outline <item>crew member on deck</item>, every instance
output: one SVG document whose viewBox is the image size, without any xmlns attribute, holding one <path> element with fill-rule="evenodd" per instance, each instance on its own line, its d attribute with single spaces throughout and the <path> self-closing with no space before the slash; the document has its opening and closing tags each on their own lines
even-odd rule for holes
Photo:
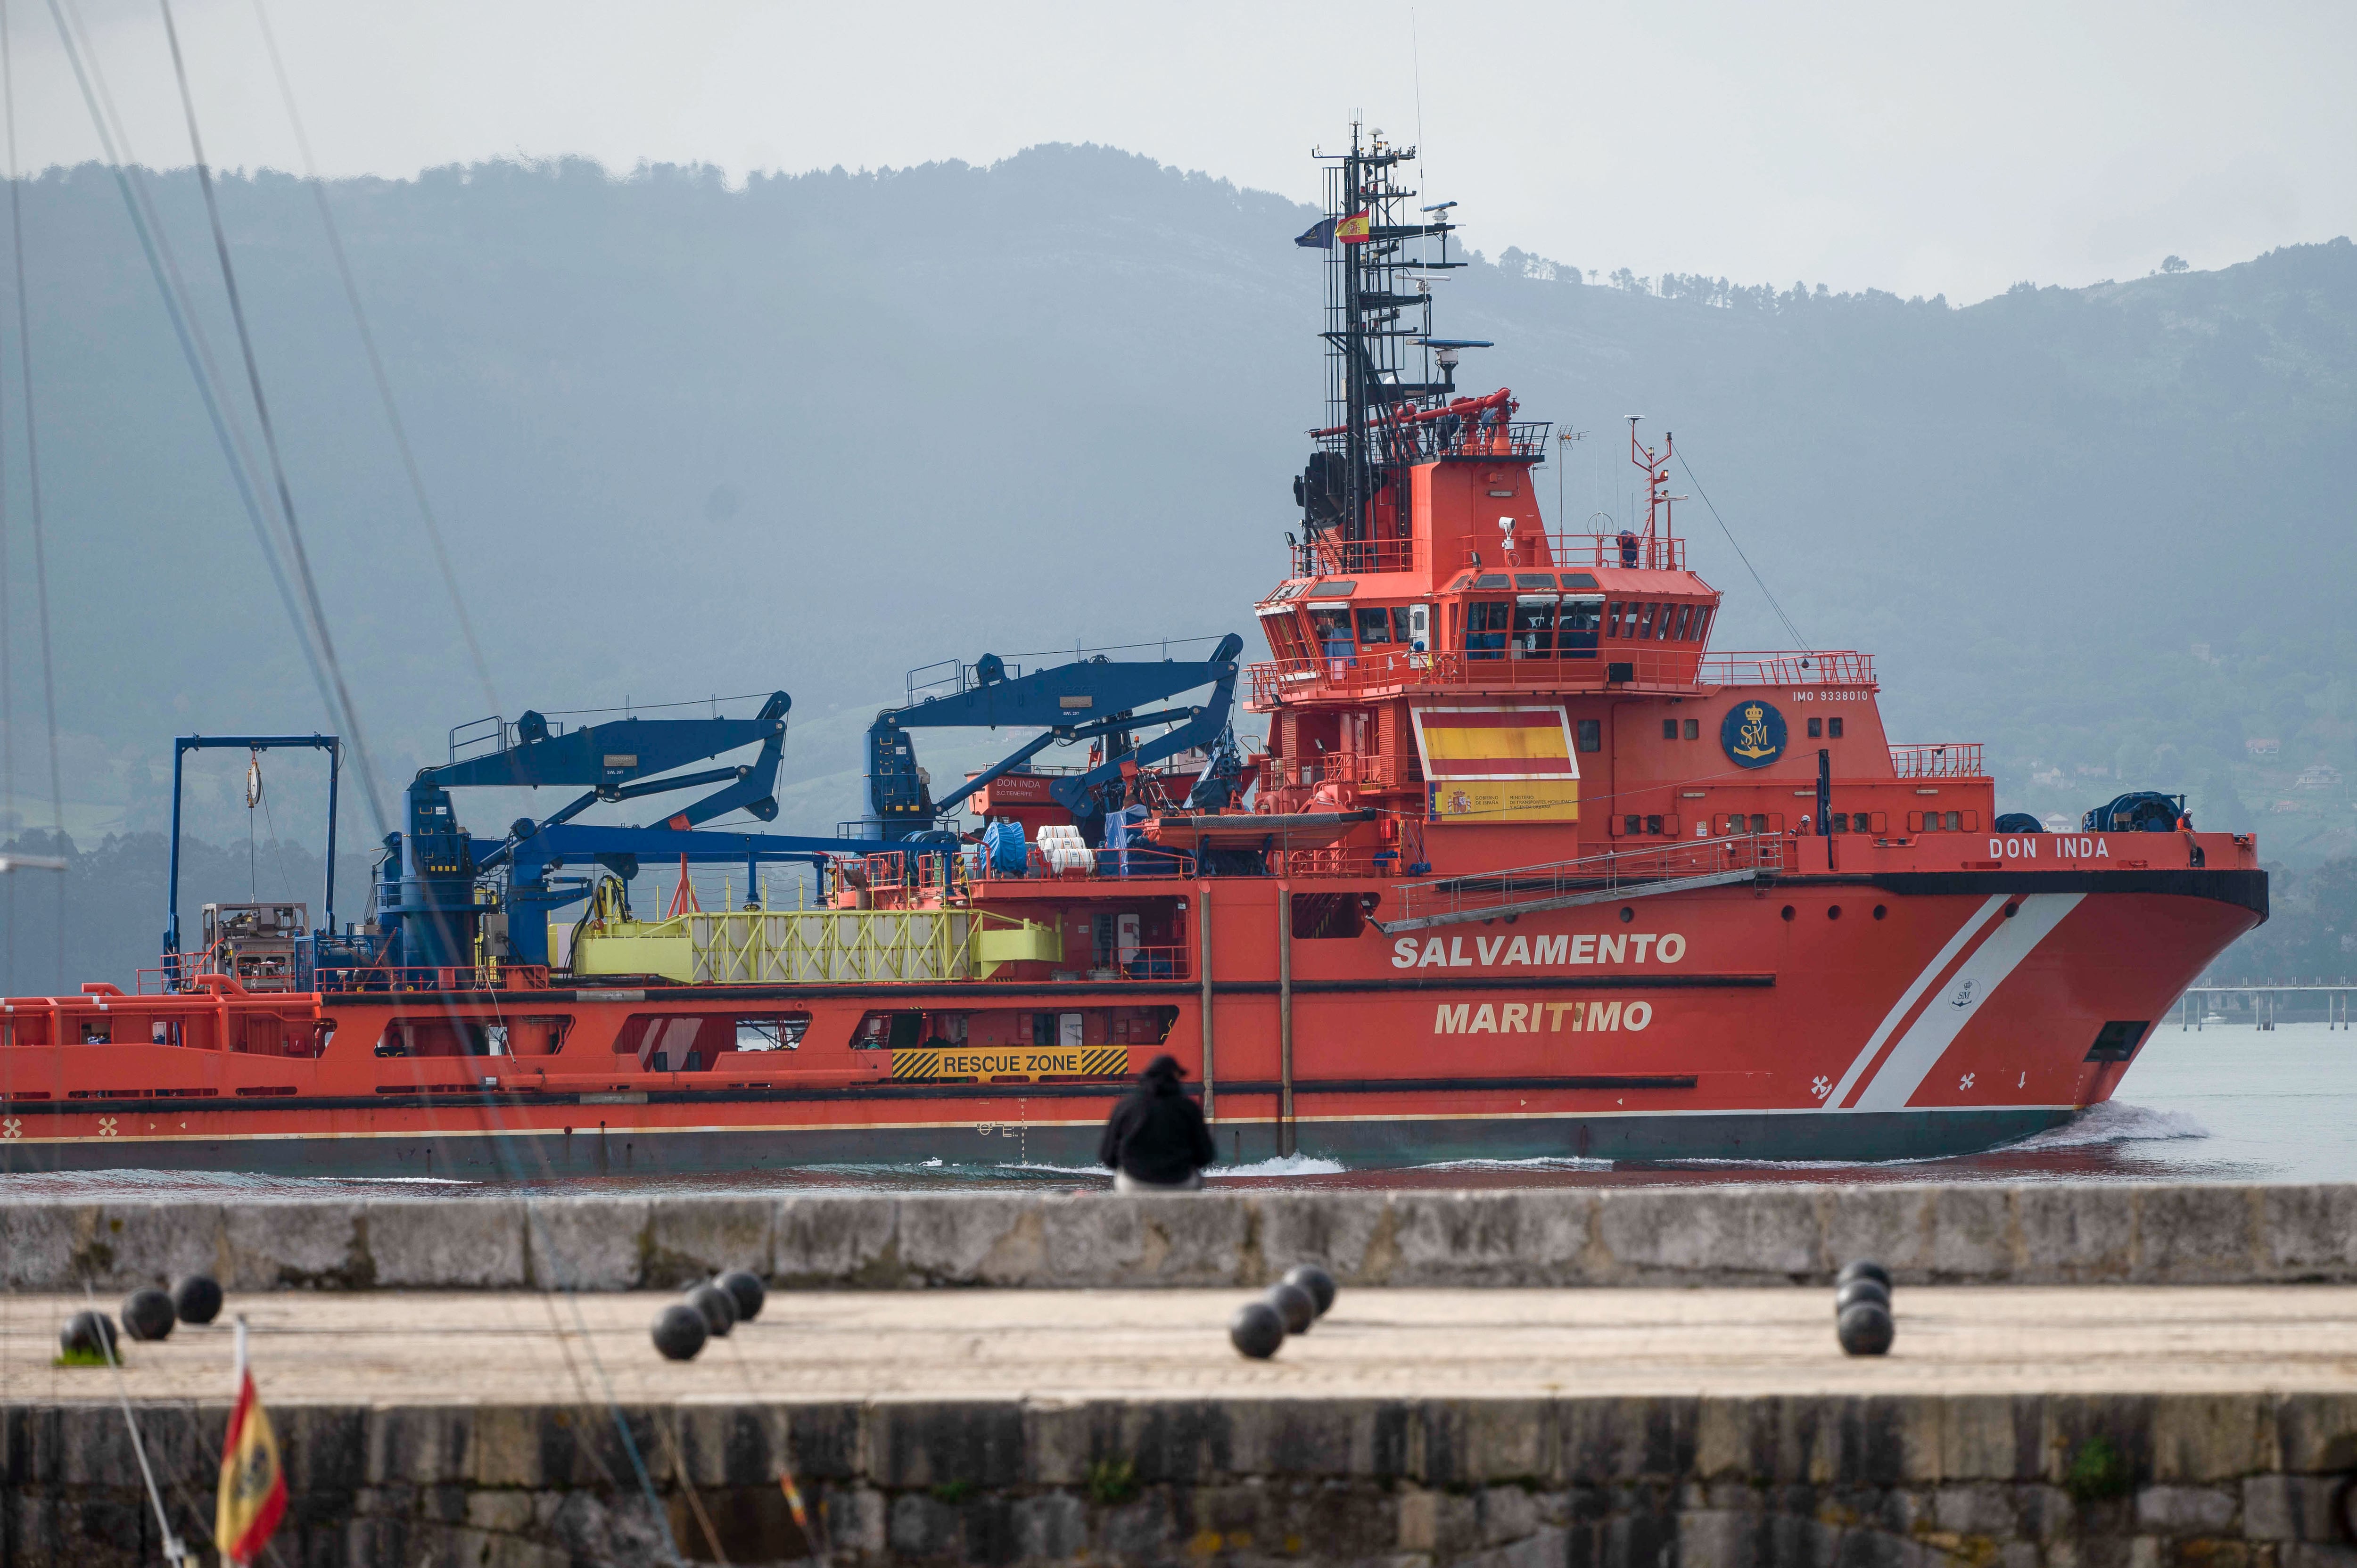
<svg viewBox="0 0 2357 1568">
<path fill-rule="evenodd" d="M 1153 1059 L 1132 1091 L 1117 1105 L 1107 1122 L 1100 1145 L 1100 1162 L 1114 1171 L 1116 1192 L 1191 1191 L 1201 1188 L 1201 1169 L 1213 1162 L 1217 1155 L 1200 1105 L 1183 1093 L 1179 1082 L 1184 1071 L 1174 1057 L 1165 1054 Z"/>
</svg>

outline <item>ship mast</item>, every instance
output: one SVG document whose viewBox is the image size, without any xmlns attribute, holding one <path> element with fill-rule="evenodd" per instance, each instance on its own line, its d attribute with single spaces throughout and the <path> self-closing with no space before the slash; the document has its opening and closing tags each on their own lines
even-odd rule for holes
<svg viewBox="0 0 2357 1568">
<path fill-rule="evenodd" d="M 1325 340 L 1329 371 L 1328 427 L 1313 433 L 1321 445 L 1300 488 L 1307 529 L 1299 571 L 1367 569 L 1381 553 L 1368 547 L 1374 538 L 1378 498 L 1387 486 L 1394 489 L 1391 530 L 1404 539 L 1408 532 L 1406 467 L 1415 456 L 1414 435 L 1396 423 L 1396 414 L 1428 408 L 1452 394 L 1456 349 L 1479 344 L 1433 339 L 1428 274 L 1465 265 L 1448 257 L 1448 202 L 1409 212 L 1415 193 L 1397 182 L 1394 170 L 1415 158 L 1415 149 L 1389 146 L 1379 131 L 1368 138 L 1354 121 L 1349 153 L 1318 156 L 1326 163 L 1325 199 L 1328 249 Z M 1415 381 L 1404 374 L 1411 342 L 1424 350 Z M 1424 253 L 1424 240 L 1437 241 L 1437 253 Z M 1436 353 L 1442 376 L 1432 380 Z"/>
</svg>

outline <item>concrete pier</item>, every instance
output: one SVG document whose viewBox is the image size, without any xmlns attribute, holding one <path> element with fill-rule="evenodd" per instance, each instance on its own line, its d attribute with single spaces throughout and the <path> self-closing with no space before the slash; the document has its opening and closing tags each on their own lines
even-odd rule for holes
<svg viewBox="0 0 2357 1568">
<path fill-rule="evenodd" d="M 1384 1192 L 1231 1188 L 1174 1197 L 1119 1198 L 1107 1195 L 798 1193 L 772 1197 L 477 1197 L 213 1201 L 0 1202 L 0 1289 L 118 1290 L 203 1268 L 234 1289 L 662 1289 L 722 1268 L 747 1268 L 791 1284 L 828 1288 L 1239 1286 L 1263 1283 L 1298 1259 L 1318 1259 L 1351 1286 L 1731 1286 L 1823 1283 L 1848 1258 L 1876 1256 L 1904 1283 L 1990 1284 L 2357 1283 L 2357 1187 L 2182 1185 L 1801 1185 Z"/>
<path fill-rule="evenodd" d="M 787 1457 L 823 1513 L 835 1563 L 1301 1562 L 1592 1565 L 1824 1564 L 2341 1568 L 2356 1562 L 2337 1513 L 2357 1449 L 2357 1288 L 1901 1289 L 1897 1349 L 1880 1361 L 1839 1355 L 1824 1292 L 1784 1289 L 1581 1292 L 1348 1290 L 1329 1317 L 1265 1364 L 1235 1358 L 1221 1334 L 1237 1291 L 777 1293 L 764 1316 L 685 1366 L 659 1361 L 645 1337 L 661 1294 L 282 1294 L 246 1299 L 258 1379 L 280 1427 L 296 1504 L 280 1552 L 285 1563 L 511 1565 L 662 1561 L 666 1526 L 688 1562 L 784 1563 L 808 1555 L 777 1486 Z M 156 1560 L 110 1373 L 49 1366 L 55 1325 L 82 1296 L 15 1296 L 0 1320 L 0 1460 L 8 1477 L 7 1562 L 99 1565 Z M 126 1348 L 124 1375 L 175 1512 L 200 1540 L 228 1392 L 229 1334 L 221 1326 Z"/>
<path fill-rule="evenodd" d="M 839 1563 L 1319 1563 L 1692 1568 L 2357 1568 L 2348 1518 L 2357 1424 L 2357 1187 L 1858 1186 L 1404 1192 L 1234 1189 L 1176 1197 L 915 1193 L 682 1199 L 622 1196 L 0 1203 L 0 1565 L 153 1563 L 157 1543 L 109 1371 L 55 1366 L 56 1329 L 74 1309 L 196 1268 L 217 1274 L 252 1326 L 258 1380 L 281 1429 L 294 1501 L 279 1562 L 522 1568 L 605 1563 L 807 1561 L 778 1481 L 791 1461 Z M 230 1332 L 220 1325 L 126 1348 L 123 1376 L 180 1532 L 205 1540 L 229 1392 Z M 680 1283 L 743 1266 L 773 1282 L 768 1311 L 686 1365 L 660 1360 L 647 1329 Z M 1250 1290 L 1302 1260 L 1325 1262 L 1344 1284 L 1335 1313 L 1265 1363 L 1236 1357 L 1223 1323 Z M 1870 1254 L 1898 1274 L 1899 1340 L 1889 1359 L 1853 1361 L 1836 1349 L 1826 1283 L 1840 1262 Z"/>
</svg>

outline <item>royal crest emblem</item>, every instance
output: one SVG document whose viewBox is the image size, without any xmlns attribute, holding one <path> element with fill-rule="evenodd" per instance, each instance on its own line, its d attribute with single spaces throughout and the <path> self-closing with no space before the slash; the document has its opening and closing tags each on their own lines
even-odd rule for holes
<svg viewBox="0 0 2357 1568">
<path fill-rule="evenodd" d="M 1730 709 L 1722 722 L 1721 739 L 1724 752 L 1738 768 L 1752 768 L 1767 766 L 1781 756 L 1786 748 L 1788 733 L 1785 719 L 1773 704 L 1755 698 Z"/>
</svg>

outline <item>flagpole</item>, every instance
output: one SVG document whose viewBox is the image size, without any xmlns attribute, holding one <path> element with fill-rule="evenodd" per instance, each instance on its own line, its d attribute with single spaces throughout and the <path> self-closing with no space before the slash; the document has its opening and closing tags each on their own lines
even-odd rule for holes
<svg viewBox="0 0 2357 1568">
<path fill-rule="evenodd" d="M 186 1549 L 173 1531 L 144 1446 L 144 1442 L 127 1395 L 127 1384 L 115 1354 L 112 1325 L 102 1322 L 97 1337 L 115 1380 L 119 1402 L 126 1422 L 145 1485 L 158 1522 L 163 1554 L 167 1564 L 179 1565 L 188 1561 Z M 85 1292 L 94 1313 L 97 1309 L 93 1291 L 86 1280 Z"/>
</svg>

